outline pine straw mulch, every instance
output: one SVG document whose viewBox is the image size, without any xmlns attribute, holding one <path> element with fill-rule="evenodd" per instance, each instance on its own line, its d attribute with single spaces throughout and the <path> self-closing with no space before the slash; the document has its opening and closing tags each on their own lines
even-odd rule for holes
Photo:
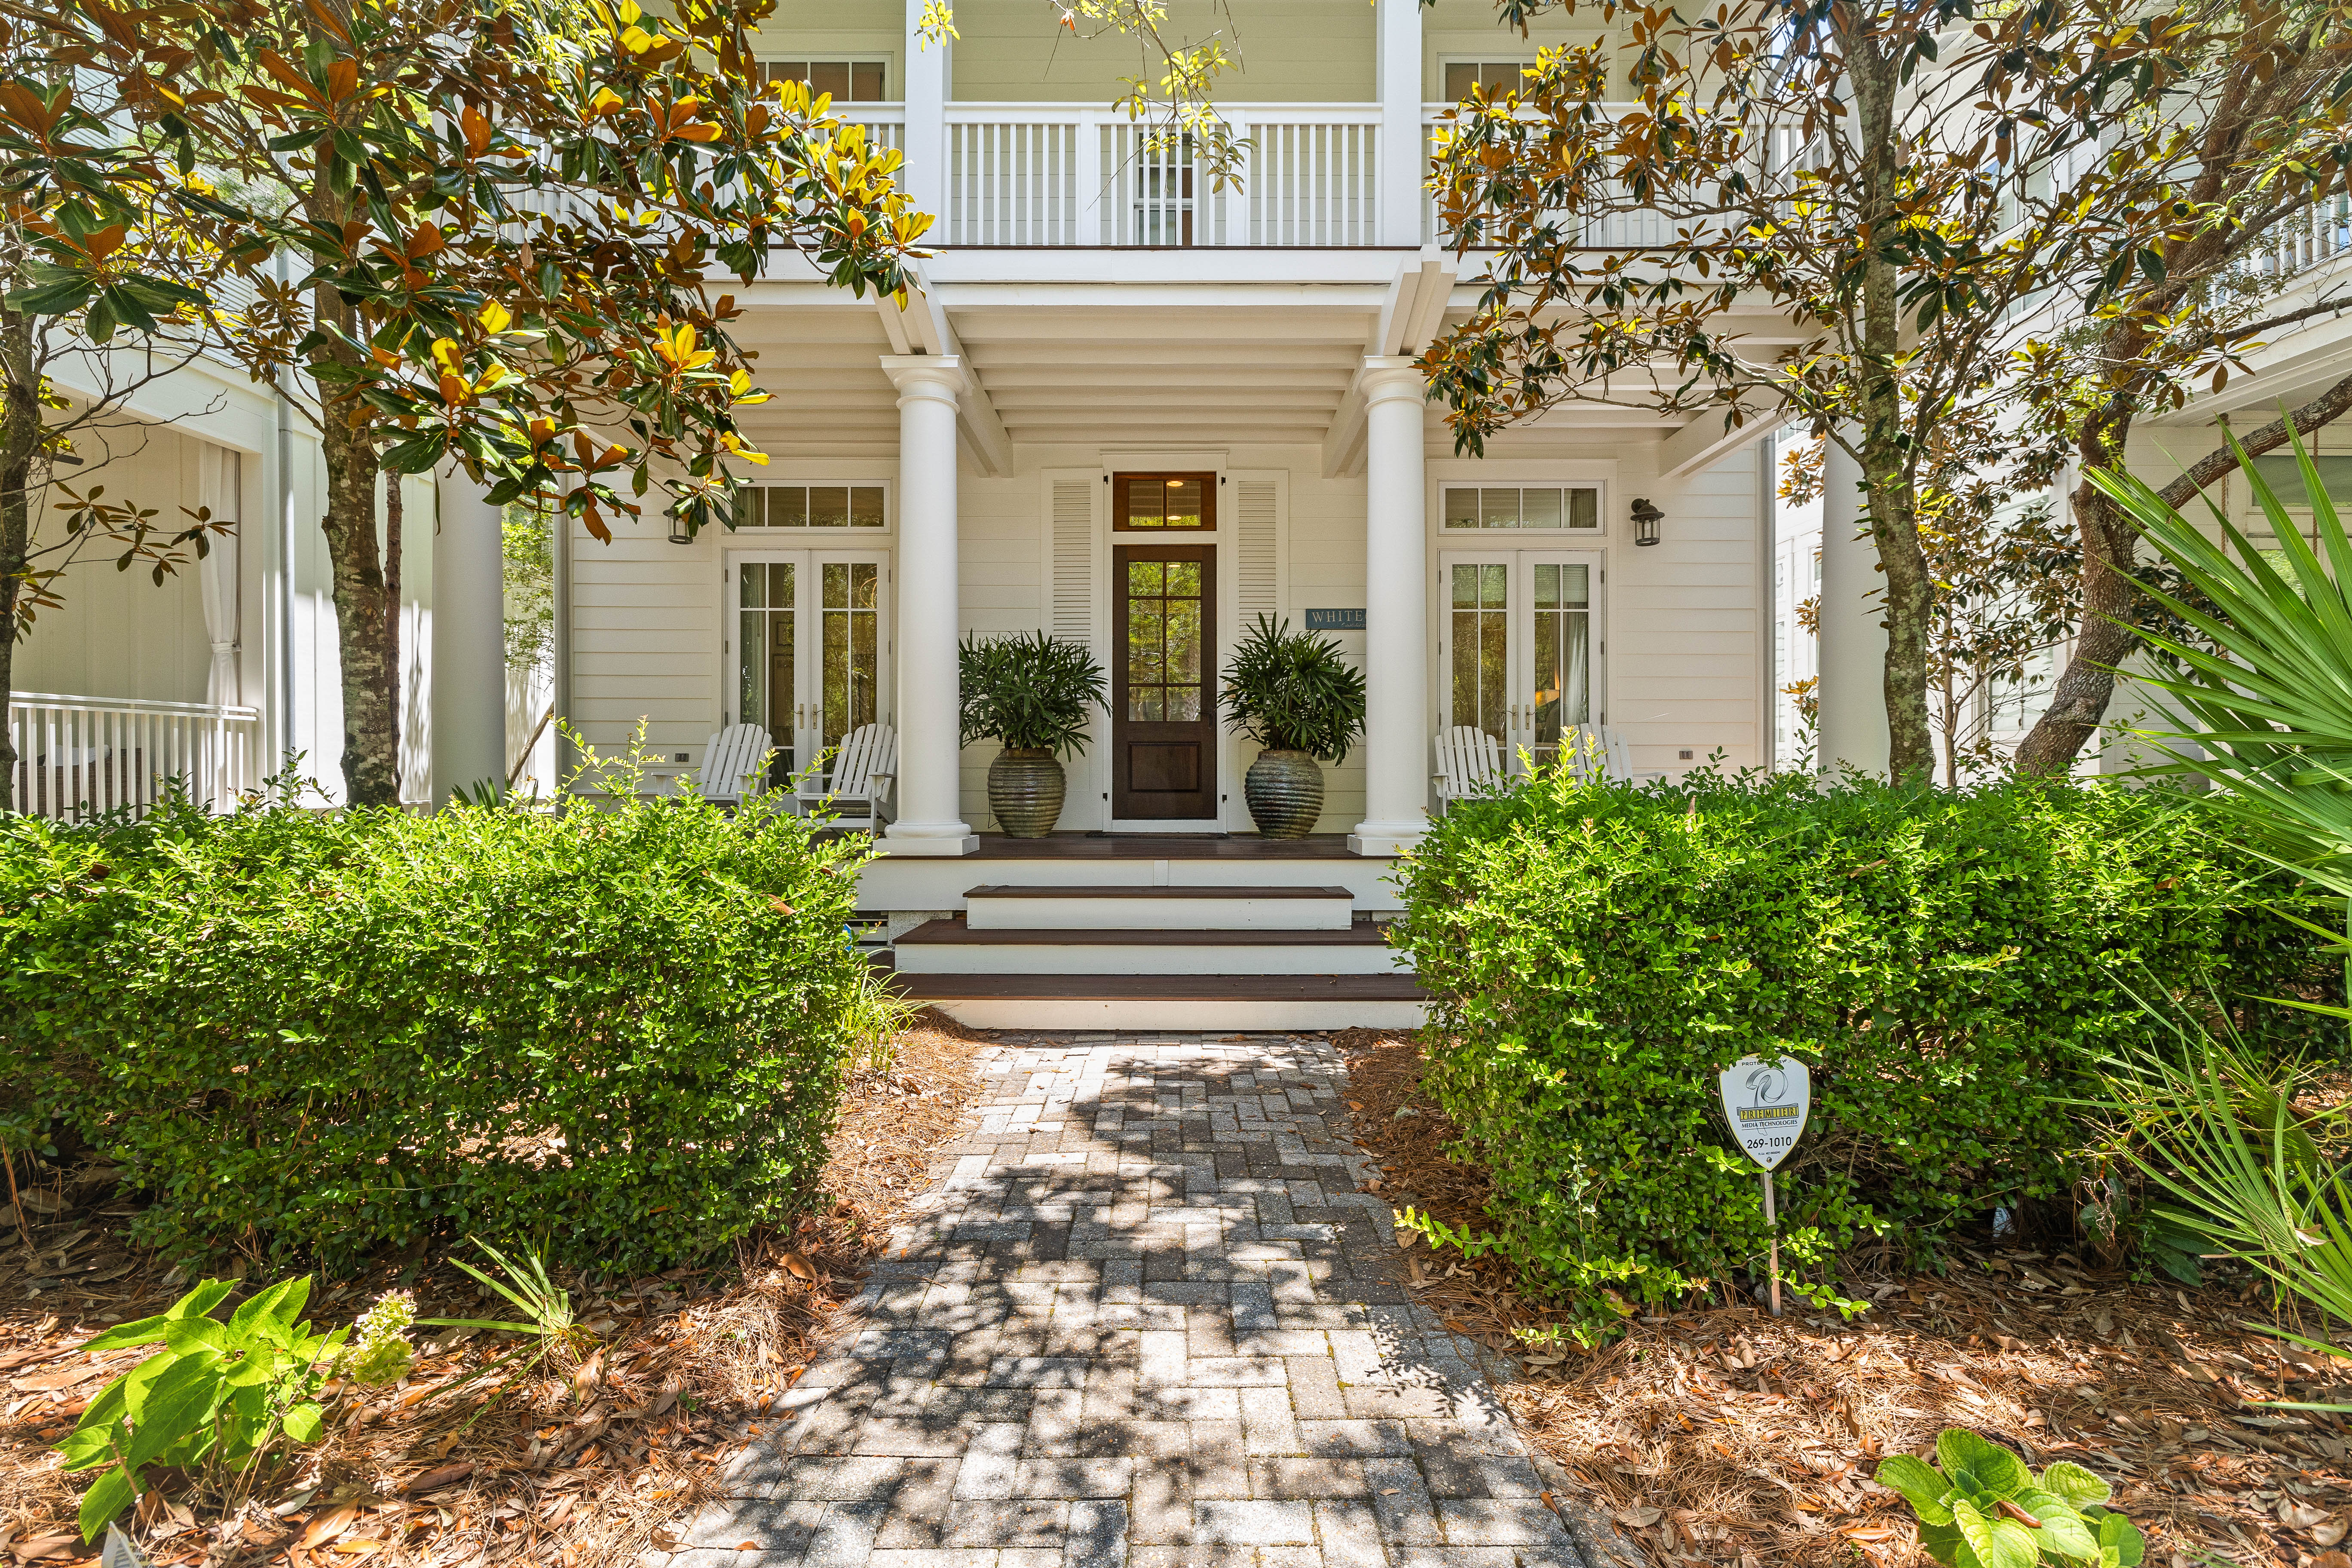
<svg viewBox="0 0 2352 1568">
<path fill-rule="evenodd" d="M 2241 1326 L 2263 1310 L 2251 1288 L 2147 1286 L 2063 1251 L 1994 1247 L 1957 1247 L 1949 1275 L 1899 1279 L 1849 1258 L 1846 1272 L 1876 1303 L 1853 1326 L 1809 1311 L 1801 1297 L 1775 1321 L 1758 1304 L 1641 1318 L 1601 1353 L 1528 1349 L 1517 1333 L 1562 1321 L 1514 1293 L 1501 1268 L 1409 1250 L 1415 1291 L 1454 1326 L 1523 1366 L 1498 1392 L 1524 1430 L 1658 1564 L 1926 1566 L 1906 1505 L 1866 1479 L 1880 1456 L 1931 1452 L 1937 1430 L 1961 1425 L 2009 1444 L 2038 1466 L 2066 1457 L 2115 1482 L 2117 1503 L 2150 1536 L 2150 1564 L 2227 1563 L 2352 1568 L 2342 1544 L 2352 1521 L 2352 1455 L 2336 1417 L 2262 1410 L 2263 1399 L 2342 1400 L 2352 1395 L 2352 1364 L 2281 1346 Z M 1486 1192 L 1481 1173 L 1448 1163 L 1440 1149 L 1457 1133 L 1420 1088 L 1423 1060 L 1412 1036 L 1351 1029 L 1335 1037 L 1349 1070 L 1349 1103 L 1360 1137 L 1382 1171 L 1369 1189 L 1456 1225 L 1480 1220 Z"/>
<path fill-rule="evenodd" d="M 419 1362 L 397 1388 L 341 1393 L 330 1405 L 331 1436 L 225 1519 L 194 1509 L 167 1483 L 142 1504 L 137 1541 L 153 1564 L 468 1568 L 502 1562 L 578 1568 L 633 1563 L 650 1547 L 670 1545 L 730 1455 L 762 1430 L 764 1414 L 798 1375 L 904 1207 L 928 1186 L 933 1152 L 950 1140 L 981 1086 L 972 1063 L 983 1038 L 929 1012 L 900 1036 L 893 1066 L 854 1081 L 842 1107 L 821 1184 L 835 1202 L 790 1232 L 749 1237 L 724 1264 L 624 1284 L 563 1279 L 597 1342 L 490 1401 L 482 1382 L 445 1401 L 430 1395 L 513 1346 L 509 1337 L 418 1330 Z M 66 1173 L 27 1198 L 33 1254 L 16 1246 L 13 1219 L 0 1222 L 0 1564 L 66 1568 L 96 1561 L 73 1527 L 81 1486 L 58 1469 L 50 1447 L 110 1377 L 138 1363 L 142 1350 L 93 1359 L 76 1349 L 110 1323 L 163 1311 L 188 1285 L 113 1238 L 114 1225 L 138 1211 L 104 1178 Z M 314 1294 L 310 1314 L 321 1328 L 348 1322 L 388 1288 L 414 1289 L 420 1317 L 511 1317 L 508 1302 L 481 1300 L 472 1281 L 441 1260 L 392 1261 Z"/>
</svg>

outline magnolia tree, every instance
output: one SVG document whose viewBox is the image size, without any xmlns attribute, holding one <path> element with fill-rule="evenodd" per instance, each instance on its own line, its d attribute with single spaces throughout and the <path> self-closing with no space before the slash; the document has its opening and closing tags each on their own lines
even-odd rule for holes
<svg viewBox="0 0 2352 1568">
<path fill-rule="evenodd" d="M 1927 695 L 1936 639 L 1936 570 L 1922 530 L 1925 474 L 1947 422 L 2000 420 L 2012 443 L 2063 444 L 2072 425 L 2019 408 L 2037 345 L 2076 322 L 2135 307 L 2172 251 L 2216 226 L 2263 220 L 2189 201 L 2183 180 L 2204 158 L 2201 126 L 2274 57 L 2280 14 L 2214 0 L 2167 14 L 2125 0 L 2063 0 L 1974 15 L 1969 0 L 1775 0 L 1691 16 L 1601 0 L 1613 34 L 1587 47 L 1547 49 L 1515 89 L 1474 95 L 1442 123 L 1435 176 L 1444 224 L 1459 248 L 1493 247 L 1492 282 L 1470 321 L 1432 347 L 1424 360 L 1463 449 L 1478 452 L 1489 433 L 1569 402 L 1597 402 L 1726 422 L 1798 422 L 1842 447 L 1859 464 L 1868 525 L 1884 573 L 1885 688 L 1894 775 L 1928 777 L 1935 761 Z M 2273 213 L 2311 199 L 2342 178 L 2342 101 L 2315 92 L 2238 156 L 2269 183 Z M 2244 342 L 2191 335 L 2148 346 L 2185 375 Z M 1577 8 L 1578 0 L 1500 0 L 1507 20 Z M 2341 30 L 2331 10 L 2298 23 L 2334 49 Z"/>
<path fill-rule="evenodd" d="M 730 326 L 739 311 L 714 278 L 756 279 L 781 251 L 800 250 L 824 277 L 854 290 L 904 289 L 903 262 L 929 224 L 893 186 L 898 160 L 795 82 L 761 83 L 751 34 L 773 0 L 676 0 L 658 14 L 583 0 L 0 0 L 0 37 L 16 72 L 0 96 L 5 215 L 32 250 L 8 307 L 28 317 L 74 319 L 97 344 L 139 339 L 198 343 L 286 395 L 320 439 L 341 668 L 346 796 L 357 805 L 397 799 L 396 677 L 377 500 L 383 475 L 460 467 L 500 503 L 519 500 L 578 517 L 595 538 L 650 506 L 701 527 L 728 517 L 735 466 L 765 461 L 742 434 L 736 411 L 763 397 Z M 136 247 L 122 241 L 142 222 L 176 242 Z"/>
</svg>

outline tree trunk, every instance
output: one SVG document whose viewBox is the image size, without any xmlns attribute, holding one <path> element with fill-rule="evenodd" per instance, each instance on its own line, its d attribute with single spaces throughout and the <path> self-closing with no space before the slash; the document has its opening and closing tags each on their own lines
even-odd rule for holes
<svg viewBox="0 0 2352 1568">
<path fill-rule="evenodd" d="M 2074 649 L 2053 690 L 2051 702 L 2018 750 L 2017 760 L 2021 769 L 2040 775 L 2065 772 L 2101 723 L 2114 695 L 2119 667 L 2141 644 L 2133 619 L 2139 597 L 2136 575 L 2136 531 L 2119 509 L 2085 479 L 2074 490 L 2071 502 L 2084 548 L 2083 621 Z M 2252 458 L 2287 445 L 2292 437 L 2306 436 L 2352 409 L 2352 376 L 2347 376 L 2305 405 L 2241 438 L 2237 446 Z M 2240 466 L 2237 452 L 2225 444 L 2211 450 L 2158 492 L 2176 510 L 2188 507 L 2201 490 L 2223 480 Z M 2087 429 L 2078 447 L 2084 469 L 2120 468 L 2130 422 L 2128 413 Z"/>
<path fill-rule="evenodd" d="M 386 608 L 386 587 L 378 542 L 377 483 L 380 465 L 372 443 L 331 413 L 320 432 L 327 479 L 327 509 L 322 523 L 331 564 L 332 596 L 337 615 L 344 736 L 341 762 L 347 802 L 353 805 L 391 805 L 398 803 L 398 762 L 394 691 L 397 670 Z"/>
<path fill-rule="evenodd" d="M 1885 577 L 1883 596 L 1888 638 L 1883 672 L 1883 690 L 1889 728 L 1889 778 L 1932 781 L 1934 758 L 1927 697 L 1934 584 L 1916 527 L 1916 491 L 1896 365 L 1901 349 L 1901 319 L 1895 265 L 1874 248 L 1864 258 L 1860 311 L 1862 342 L 1850 360 L 1851 373 L 1863 381 L 1860 451 L 1872 531 Z M 1898 216 L 1899 152 L 1893 129 L 1901 85 L 1895 42 L 1871 36 L 1871 13 L 1840 5 L 1831 9 L 1855 96 L 1853 138 L 1860 155 L 1862 225 L 1874 238 L 1890 231 Z"/>
<path fill-rule="evenodd" d="M 14 311 L 0 311 L 0 381 L 5 381 L 5 405 L 0 407 L 0 813 L 20 808 L 14 794 L 19 761 L 8 716 L 13 691 L 13 657 L 16 640 L 18 602 L 30 556 L 30 479 L 44 419 L 37 398 L 38 379 L 30 320 Z"/>
</svg>

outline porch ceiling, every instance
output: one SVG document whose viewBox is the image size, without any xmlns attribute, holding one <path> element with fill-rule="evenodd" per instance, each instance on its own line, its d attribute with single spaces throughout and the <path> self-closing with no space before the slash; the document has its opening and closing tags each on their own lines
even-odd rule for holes
<svg viewBox="0 0 2352 1568">
<path fill-rule="evenodd" d="M 1012 442 L 1022 445 L 1176 447 L 1321 444 L 1346 413 L 1350 384 L 1379 322 L 1383 289 L 1334 287 L 1255 308 L 1227 296 L 1205 301 L 1165 298 L 1142 306 L 1073 300 L 1072 290 L 1020 301 L 941 300 L 969 369 Z M 897 393 L 879 363 L 893 349 L 873 303 L 835 294 L 820 301 L 756 302 L 737 326 L 740 339 L 759 353 L 758 374 L 772 401 L 744 411 L 747 432 L 777 459 L 895 458 L 898 447 Z M 1535 455 L 1548 447 L 1664 440 L 1682 424 L 1635 410 L 1590 405 L 1559 410 L 1490 440 L 1489 452 Z M 1433 453 L 1452 447 L 1440 406 L 1429 407 L 1425 427 Z"/>
</svg>

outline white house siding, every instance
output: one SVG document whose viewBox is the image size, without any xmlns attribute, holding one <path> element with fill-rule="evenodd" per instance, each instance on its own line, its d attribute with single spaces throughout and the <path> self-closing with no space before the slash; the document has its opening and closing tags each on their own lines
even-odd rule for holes
<svg viewBox="0 0 2352 1568">
<path fill-rule="evenodd" d="M 1175 41 L 1220 37 L 1245 68 L 1218 79 L 1216 98 L 1230 102 L 1361 102 L 1374 98 L 1375 13 L 1363 0 L 1255 0 L 1229 11 L 1199 0 L 1172 0 L 1163 32 Z M 951 97 L 960 101 L 1026 101 L 1106 104 L 1117 94 L 1119 79 L 1139 75 L 1156 83 L 1162 68 L 1140 39 L 1111 34 L 1088 38 L 1055 29 L 1051 11 L 1028 0 L 958 0 L 954 9 L 959 34 L 950 56 Z"/>
</svg>

